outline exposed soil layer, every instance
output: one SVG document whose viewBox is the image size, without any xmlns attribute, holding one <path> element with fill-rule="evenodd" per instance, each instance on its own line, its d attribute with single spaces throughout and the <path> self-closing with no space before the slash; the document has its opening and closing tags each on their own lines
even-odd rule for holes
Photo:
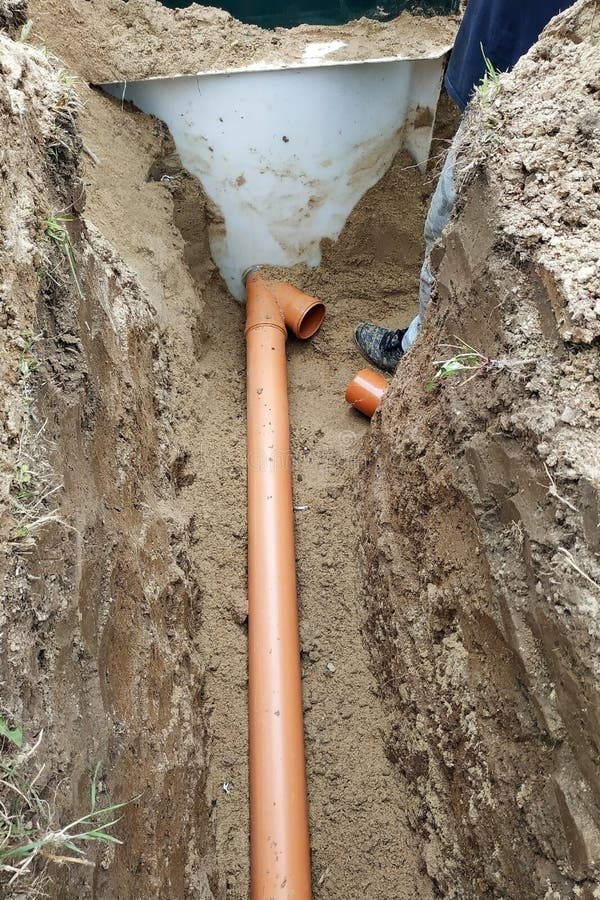
<svg viewBox="0 0 600 900">
<path fill-rule="evenodd" d="M 13 722 L 25 722 L 28 741 L 45 727 L 46 791 L 61 783 L 55 806 L 61 821 L 86 809 L 95 761 L 105 761 L 100 797 L 114 801 L 140 794 L 116 829 L 125 844 L 97 857 L 97 870 L 55 871 L 55 896 L 245 898 L 248 890 L 244 355 L 243 311 L 228 294 L 209 256 L 206 224 L 210 213 L 198 183 L 184 172 L 163 125 L 77 83 L 85 107 L 78 117 L 83 153 L 72 116 L 56 133 L 56 112 L 71 95 L 68 83 L 39 52 L 3 39 L 3 64 L 12 92 L 2 111 L 10 154 L 4 158 L 8 180 L 2 223 L 15 240 L 4 248 L 8 399 L 3 491 L 13 490 L 23 424 L 23 384 L 18 375 L 23 348 L 19 335 L 26 327 L 36 334 L 32 433 L 44 432 L 27 451 L 38 467 L 45 458 L 49 485 L 63 486 L 47 504 L 56 517 L 32 541 L 11 546 L 4 592 L 2 702 Z M 368 423 L 344 405 L 343 390 L 362 361 L 351 341 L 352 327 L 365 315 L 409 319 L 414 311 L 421 252 L 422 219 L 433 176 L 421 177 L 408 157 L 400 154 L 383 180 L 360 202 L 336 245 L 327 244 L 321 268 L 284 273 L 330 304 L 325 326 L 310 343 L 289 345 L 306 738 L 315 898 L 432 898 L 407 813 L 408 790 L 387 757 L 382 737 L 392 726 L 377 695 L 360 632 L 357 525 L 352 489 L 356 460 Z M 81 297 L 64 253 L 44 234 L 51 213 L 66 209 Z M 64 35 L 64 22 L 45 20 L 44 44 L 53 51 Z M 445 105 L 439 147 L 453 129 L 453 116 Z M 83 59 L 80 47 L 63 61 L 76 74 Z M 6 517 L 4 538 L 15 523 Z"/>
<path fill-rule="evenodd" d="M 42 53 L 0 35 L 2 156 L 0 268 L 2 272 L 0 326 L 2 357 L 0 440 L 2 498 L 2 559 L 1 648 L 2 716 L 23 727 L 28 747 L 43 730 L 30 778 L 42 767 L 36 787 L 51 804 L 48 826 L 53 831 L 89 810 L 91 780 L 97 761 L 103 762 L 97 795 L 100 806 L 141 796 L 125 808 L 118 829 L 127 838 L 122 847 L 107 844 L 95 853 L 96 869 L 79 866 L 54 871 L 56 896 L 82 897 L 170 896 L 205 897 L 214 874 L 206 794 L 205 724 L 201 701 L 204 678 L 198 643 L 202 602 L 186 555 L 188 540 L 175 501 L 168 355 L 160 343 L 157 317 L 138 281 L 90 220 L 82 215 L 86 188 L 77 173 L 81 143 L 74 123 L 80 104 L 66 81 Z M 181 237 L 158 207 L 154 225 L 182 251 Z M 67 247 L 73 247 L 73 270 L 69 264 Z M 0 754 L 9 750 L 3 738 Z"/>
<path fill-rule="evenodd" d="M 598 48 L 598 5 L 590 3 L 577 7 L 577 15 L 557 17 L 548 27 L 543 38 L 501 82 L 501 88 L 493 104 L 493 112 L 481 131 L 480 120 L 467 140 L 463 177 L 479 162 L 482 139 L 491 144 L 484 153 L 491 182 L 496 186 L 498 225 L 521 260 L 533 260 L 549 294 L 561 336 L 568 342 L 587 344 L 600 336 L 600 261 L 596 252 L 600 239 L 600 174 L 597 167 L 600 150 L 600 52 Z M 538 100 L 533 113 L 531 102 L 534 91 Z"/>
<path fill-rule="evenodd" d="M 3 0 L 0 3 L 0 29 L 14 35 L 17 29 L 22 27 L 25 23 L 27 18 L 27 11 L 26 0 Z"/>
<path fill-rule="evenodd" d="M 403 361 L 373 426 L 359 483 L 368 637 L 382 693 L 396 722 L 388 735 L 388 754 L 416 790 L 411 809 L 425 843 L 424 858 L 438 894 L 450 898 L 591 898 L 600 896 L 599 591 L 598 499 L 600 495 L 598 357 L 598 160 L 600 156 L 598 3 L 582 1 L 550 25 L 539 43 L 508 77 L 503 77 L 492 107 L 475 103 L 458 166 L 463 182 L 458 210 L 437 254 L 438 290 L 420 340 Z M 460 339 L 482 353 L 480 373 L 468 381 L 466 373 L 443 379 L 431 394 L 424 389 L 441 359 L 451 358 Z"/>
<path fill-rule="evenodd" d="M 365 18 L 340 26 L 300 26 L 290 29 L 267 30 L 241 23 L 222 10 L 194 4 L 184 9 L 169 10 L 156 0 L 56 0 L 34 0 L 28 5 L 34 21 L 34 38 L 45 40 L 49 30 L 54 32 L 52 49 L 61 58 L 78 57 L 78 74 L 89 82 L 110 82 L 260 65 L 290 65 L 302 63 L 305 52 L 314 43 L 338 43 L 327 55 L 327 59 L 336 61 L 404 56 L 410 58 L 442 55 L 452 44 L 458 19 L 451 17 L 421 17 L 404 13 L 394 20 L 384 23 Z"/>
</svg>

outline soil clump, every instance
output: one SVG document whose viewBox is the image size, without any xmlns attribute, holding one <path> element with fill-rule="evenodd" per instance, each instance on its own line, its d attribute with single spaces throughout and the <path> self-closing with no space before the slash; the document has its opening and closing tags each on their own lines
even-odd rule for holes
<svg viewBox="0 0 600 900">
<path fill-rule="evenodd" d="M 110 82 L 265 65 L 299 65 L 313 43 L 339 43 L 327 55 L 327 61 L 381 58 L 400 55 L 409 58 L 442 55 L 452 44 L 458 20 L 452 17 L 422 17 L 404 13 L 394 20 L 384 23 L 365 18 L 340 26 L 299 26 L 295 28 L 267 30 L 241 23 L 222 10 L 195 4 L 183 9 L 169 10 L 156 0 L 67 0 L 31 0 L 29 7 L 34 23 L 34 35 L 42 39 L 49 30 L 55 31 L 51 49 L 62 59 L 78 58 L 78 75 L 90 83 Z"/>
</svg>

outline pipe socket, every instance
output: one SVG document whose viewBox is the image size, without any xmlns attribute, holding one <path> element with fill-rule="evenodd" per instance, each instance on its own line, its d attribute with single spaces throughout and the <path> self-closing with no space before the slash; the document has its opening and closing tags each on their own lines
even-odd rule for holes
<svg viewBox="0 0 600 900">
<path fill-rule="evenodd" d="M 379 406 L 384 395 L 389 387 L 389 383 L 386 378 L 369 368 L 363 368 L 354 377 L 347 387 L 345 394 L 346 401 L 359 411 L 368 417 L 372 417 Z"/>
<path fill-rule="evenodd" d="M 274 299 L 280 311 L 280 316 L 286 328 L 290 330 L 297 338 L 305 340 L 313 336 L 321 326 L 325 315 L 325 307 L 322 301 L 303 292 L 289 283 L 267 280 L 260 274 L 260 267 L 256 266 L 246 270 L 242 276 L 246 286 L 246 291 L 258 292 L 270 294 Z M 268 306 L 267 298 L 263 297 L 262 309 Z M 249 326 L 247 319 L 246 332 Z"/>
</svg>

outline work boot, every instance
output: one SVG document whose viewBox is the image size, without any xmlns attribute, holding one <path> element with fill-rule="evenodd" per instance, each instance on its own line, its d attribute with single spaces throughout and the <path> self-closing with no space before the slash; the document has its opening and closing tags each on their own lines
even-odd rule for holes
<svg viewBox="0 0 600 900">
<path fill-rule="evenodd" d="M 407 329 L 390 330 L 374 324 L 362 323 L 356 329 L 354 335 L 356 344 L 363 355 L 370 361 L 383 370 L 394 372 L 403 354 L 402 341 Z"/>
</svg>

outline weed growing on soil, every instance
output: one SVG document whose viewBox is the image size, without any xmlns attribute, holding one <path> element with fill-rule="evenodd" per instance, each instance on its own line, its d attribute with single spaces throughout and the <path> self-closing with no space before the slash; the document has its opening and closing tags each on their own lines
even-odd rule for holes
<svg viewBox="0 0 600 900">
<path fill-rule="evenodd" d="M 70 75 L 62 68 L 56 68 L 55 93 L 50 106 L 55 117 L 47 139 L 47 153 L 57 167 L 62 162 L 67 163 L 72 162 L 77 153 L 75 122 L 78 115 L 83 109 L 84 105 L 81 99 L 74 89 L 76 78 Z M 56 66 L 54 59 L 52 63 Z"/>
<path fill-rule="evenodd" d="M 123 843 L 109 831 L 122 817 L 116 814 L 134 800 L 130 800 L 100 808 L 97 803 L 98 783 L 101 765 L 97 763 L 91 782 L 89 812 L 65 826 L 57 824 L 54 806 L 40 797 L 36 785 L 46 766 L 34 763 L 34 758 L 42 742 L 43 731 L 31 746 L 24 745 L 22 728 L 9 728 L 7 721 L 0 717 L 0 884 L 10 889 L 17 881 L 21 892 L 27 883 L 39 895 L 48 862 L 94 866 L 93 862 L 86 857 L 86 846 L 95 843 Z"/>
<path fill-rule="evenodd" d="M 497 133 L 501 120 L 495 109 L 496 102 L 502 89 L 502 85 L 499 72 L 485 53 L 482 44 L 480 45 L 486 69 L 483 79 L 477 89 L 477 93 L 482 111 L 484 133 L 482 139 L 483 143 L 493 141 L 498 142 L 500 139 Z"/>
<path fill-rule="evenodd" d="M 455 376 L 462 373 L 469 372 L 473 373 L 460 383 L 466 383 L 489 367 L 494 364 L 494 360 L 486 356 L 461 340 L 458 345 L 446 344 L 442 345 L 460 352 L 445 360 L 435 360 L 432 364 L 439 367 L 434 376 L 425 384 L 425 389 L 430 392 L 436 389 L 442 379 Z"/>
<path fill-rule="evenodd" d="M 77 273 L 72 245 L 66 225 L 74 219 L 66 215 L 52 214 L 46 221 L 44 225 L 44 232 L 48 239 L 54 242 L 64 254 L 68 262 L 77 291 L 81 300 L 85 299 L 81 285 Z"/>
<path fill-rule="evenodd" d="M 35 335 L 30 331 L 25 331 L 21 333 L 21 352 L 19 360 L 19 370 L 22 377 L 26 379 L 34 372 L 36 371 L 39 365 L 39 361 L 35 352 L 35 345 L 39 337 Z"/>
<path fill-rule="evenodd" d="M 5 719 L 0 716 L 0 737 L 8 739 L 13 744 L 20 748 L 22 747 L 23 735 L 22 729 L 19 725 L 15 729 L 11 729 Z"/>
<path fill-rule="evenodd" d="M 30 462 L 25 461 L 18 461 L 12 484 L 12 513 L 15 520 L 15 525 L 12 536 L 12 543 L 18 542 L 21 546 L 34 544 L 34 535 L 39 529 L 51 522 L 61 523 L 57 510 L 47 509 L 48 500 L 63 486 L 59 485 L 50 487 L 43 483 L 43 473 L 38 469 L 33 469 Z M 23 452 L 21 447 L 21 460 Z"/>
<path fill-rule="evenodd" d="M 27 43 L 31 33 L 33 25 L 33 21 L 30 17 L 22 27 L 20 32 L 19 39 L 20 43 Z"/>
<path fill-rule="evenodd" d="M 479 97 L 483 100 L 492 101 L 501 89 L 500 74 L 486 54 L 482 45 L 480 42 L 480 47 L 486 69 L 481 84 L 478 89 Z"/>
<path fill-rule="evenodd" d="M 77 79 L 75 76 L 69 75 L 64 69 L 60 68 L 56 72 L 56 81 L 60 88 L 52 105 L 52 109 L 58 118 L 64 125 L 68 124 L 71 125 L 77 114 L 83 110 L 84 104 L 74 89 Z"/>
<path fill-rule="evenodd" d="M 11 488 L 11 511 L 15 524 L 12 534 L 12 542 L 24 547 L 33 544 L 35 531 L 49 522 L 61 522 L 57 511 L 48 507 L 48 499 L 62 487 L 52 484 L 50 469 L 39 450 L 41 439 L 45 423 L 35 433 L 32 429 L 33 386 L 32 377 L 39 367 L 39 362 L 35 349 L 39 336 L 27 331 L 20 335 L 20 345 L 19 372 L 22 386 L 23 422 Z"/>
</svg>

